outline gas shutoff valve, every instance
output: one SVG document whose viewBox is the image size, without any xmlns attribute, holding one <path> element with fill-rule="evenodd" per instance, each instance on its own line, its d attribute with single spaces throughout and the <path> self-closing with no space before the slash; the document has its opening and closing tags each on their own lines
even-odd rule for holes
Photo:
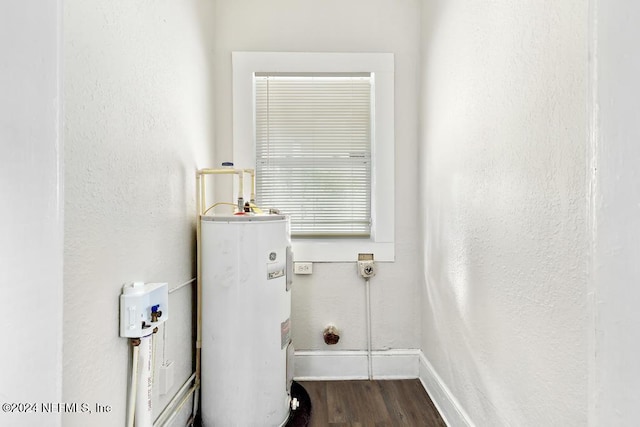
<svg viewBox="0 0 640 427">
<path fill-rule="evenodd" d="M 359 273 L 363 278 L 367 279 L 375 276 L 376 272 L 375 263 L 374 264 L 373 254 L 358 254 L 358 269 Z"/>
</svg>

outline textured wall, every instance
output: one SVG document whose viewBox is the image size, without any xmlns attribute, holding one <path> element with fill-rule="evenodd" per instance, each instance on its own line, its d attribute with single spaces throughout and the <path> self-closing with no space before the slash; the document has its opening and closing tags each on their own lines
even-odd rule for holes
<svg viewBox="0 0 640 427">
<path fill-rule="evenodd" d="M 0 134 L 0 322 L 3 342 L 0 351 L 0 403 L 23 403 L 56 402 L 61 400 L 62 370 L 63 212 L 61 86 L 60 66 L 61 52 L 61 1 L 11 0 L 0 2 Z M 1 411 L 0 425 L 23 426 L 43 425 L 60 426 L 60 414 L 8 413 Z"/>
<path fill-rule="evenodd" d="M 594 47 L 597 60 L 596 103 L 594 107 L 597 136 L 594 140 L 595 167 L 593 200 L 594 250 L 594 279 L 596 332 L 595 341 L 595 372 L 592 407 L 594 411 L 593 425 L 636 425 L 640 416 L 640 364 L 640 319 L 638 308 L 640 297 L 640 173 L 640 102 L 638 98 L 640 66 L 637 44 L 640 34 L 637 23 L 640 18 L 640 7 L 637 2 L 619 0 L 598 2 L 594 12 L 595 33 L 598 37 Z"/>
<path fill-rule="evenodd" d="M 422 350 L 476 425 L 581 426 L 587 422 L 587 241 L 585 176 L 587 143 L 587 2 L 583 0 L 522 2 L 496 1 L 427 0 L 423 3 L 422 88 L 420 159 L 425 272 L 422 305 Z"/>
<path fill-rule="evenodd" d="M 114 410 L 105 415 L 64 415 L 64 426 L 109 426 L 124 425 L 130 360 L 127 340 L 118 336 L 118 298 L 123 284 L 134 280 L 168 282 L 171 288 L 194 278 L 195 169 L 208 164 L 213 131 L 212 126 L 211 49 L 213 9 L 209 1 L 70 1 L 65 1 L 65 179 L 66 187 L 64 326 L 64 401 L 109 404 Z M 186 287 L 170 295 L 171 318 L 166 324 L 167 343 L 159 337 L 156 363 L 172 359 L 175 364 L 175 386 L 168 395 L 153 397 L 156 416 L 192 371 L 191 316 L 192 288 Z"/>
<path fill-rule="evenodd" d="M 396 262 L 392 264 L 379 264 L 379 274 L 372 280 L 373 347 L 377 349 L 392 348 L 416 348 L 419 344 L 418 300 L 419 290 L 417 283 L 419 269 L 417 219 L 413 209 L 417 193 L 416 126 L 418 46 L 419 30 L 419 1 L 361 0 L 347 2 L 332 0 L 320 2 L 310 1 L 277 0 L 267 2 L 256 0 L 218 0 L 216 14 L 216 164 L 232 157 L 232 134 L 231 51 L 386 52 L 395 54 L 395 150 L 396 221 Z M 355 263 L 315 264 L 313 276 L 295 276 L 292 315 L 294 345 L 299 349 L 338 350 L 366 348 L 364 281 L 357 275 Z M 322 340 L 322 330 L 327 323 L 335 323 L 343 332 L 339 345 L 327 347 Z"/>
</svg>

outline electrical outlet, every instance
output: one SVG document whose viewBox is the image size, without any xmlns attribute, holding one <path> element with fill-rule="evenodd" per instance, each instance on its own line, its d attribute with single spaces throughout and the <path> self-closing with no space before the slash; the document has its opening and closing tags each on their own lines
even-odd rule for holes
<svg viewBox="0 0 640 427">
<path fill-rule="evenodd" d="M 304 275 L 308 275 L 312 274 L 313 270 L 313 263 L 311 262 L 295 262 L 294 265 L 294 272 L 295 274 Z"/>
<path fill-rule="evenodd" d="M 374 259 L 374 255 L 370 253 L 359 253 L 358 256 L 358 261 L 373 261 Z"/>
</svg>

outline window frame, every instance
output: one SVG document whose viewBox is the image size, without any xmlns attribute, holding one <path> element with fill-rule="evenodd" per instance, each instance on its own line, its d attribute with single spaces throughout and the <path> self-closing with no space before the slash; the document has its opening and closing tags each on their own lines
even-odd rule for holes
<svg viewBox="0 0 640 427">
<path fill-rule="evenodd" d="M 395 186 L 394 171 L 394 58 L 392 53 L 304 53 L 282 52 L 232 52 L 233 84 L 233 156 L 236 167 L 255 168 L 255 141 L 254 92 L 253 77 L 255 72 L 276 73 L 348 73 L 369 72 L 375 74 L 371 152 L 371 216 L 372 222 L 370 238 L 307 238 L 291 239 L 295 261 L 320 262 L 347 262 L 357 260 L 358 253 L 373 253 L 377 261 L 395 261 L 394 237 Z"/>
</svg>

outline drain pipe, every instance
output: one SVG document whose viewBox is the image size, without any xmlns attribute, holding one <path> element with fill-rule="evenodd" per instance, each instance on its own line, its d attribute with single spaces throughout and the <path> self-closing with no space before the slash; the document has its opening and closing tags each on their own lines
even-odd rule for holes
<svg viewBox="0 0 640 427">
<path fill-rule="evenodd" d="M 149 335 L 141 338 L 139 347 L 143 347 L 139 351 L 140 359 L 139 363 L 140 367 L 140 386 L 137 388 L 135 410 L 135 427 L 152 427 L 152 393 L 153 371 L 153 334 Z"/>
<path fill-rule="evenodd" d="M 152 333 L 144 337 L 129 339 L 132 346 L 132 369 L 131 382 L 128 399 L 127 418 L 127 427 L 152 427 L 152 391 L 154 367 L 154 336 L 158 329 L 156 327 Z"/>
<path fill-rule="evenodd" d="M 127 413 L 127 427 L 133 427 L 134 425 L 135 407 L 137 391 L 138 366 L 140 338 L 129 339 L 132 346 L 132 371 Z"/>
<path fill-rule="evenodd" d="M 243 169 L 243 173 L 248 173 L 250 176 L 251 187 L 250 198 L 250 203 L 255 205 L 256 201 L 255 178 L 255 169 Z"/>
<path fill-rule="evenodd" d="M 361 277 L 365 279 L 365 295 L 366 315 L 367 337 L 367 353 L 368 375 L 369 380 L 373 380 L 372 353 L 372 338 L 371 325 L 372 321 L 371 314 L 370 279 L 371 277 L 375 276 L 375 267 L 373 254 L 358 254 L 358 271 Z"/>
<path fill-rule="evenodd" d="M 196 281 L 196 332 L 195 355 L 195 363 L 194 394 L 192 410 L 192 416 L 194 420 L 197 415 L 198 411 L 200 387 L 201 367 L 200 366 L 201 362 L 202 322 L 202 283 L 201 226 L 201 217 L 206 208 L 205 187 L 205 175 L 198 170 L 196 182 L 196 210 L 196 256 L 197 260 L 196 265 L 197 270 Z"/>
<path fill-rule="evenodd" d="M 369 278 L 365 278 L 366 307 L 366 312 L 367 320 L 366 324 L 367 328 L 367 351 L 368 373 L 368 379 L 371 380 L 373 379 L 372 364 L 372 348 L 371 315 L 371 309 L 370 286 L 370 282 Z"/>
<path fill-rule="evenodd" d="M 195 373 L 192 373 L 191 375 L 185 382 L 157 418 L 154 422 L 154 427 L 158 426 L 162 426 L 169 425 L 170 420 L 172 420 L 179 412 L 179 408 L 181 408 L 181 404 L 177 409 L 175 406 L 177 402 L 181 399 L 188 398 L 195 390 L 195 385 L 193 385 L 195 378 Z M 185 392 L 189 388 L 189 392 L 185 395 Z"/>
</svg>

